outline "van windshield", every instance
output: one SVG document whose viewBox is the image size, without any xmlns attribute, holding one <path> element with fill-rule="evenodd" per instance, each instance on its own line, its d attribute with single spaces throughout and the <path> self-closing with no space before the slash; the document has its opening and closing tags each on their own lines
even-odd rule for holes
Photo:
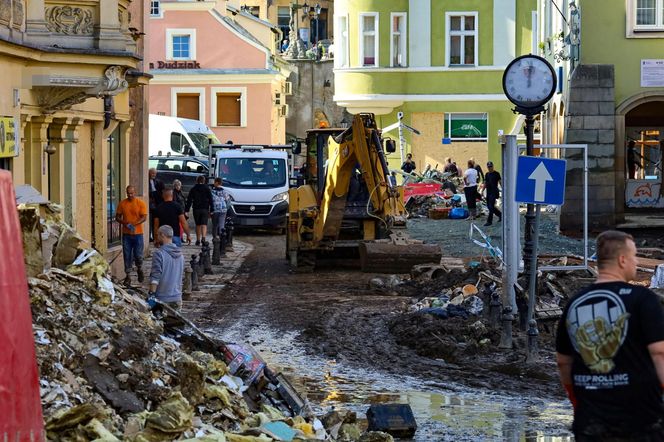
<svg viewBox="0 0 664 442">
<path fill-rule="evenodd" d="M 209 151 L 208 147 L 210 142 L 208 134 L 200 133 L 195 133 L 189 132 L 188 134 L 191 138 L 199 152 L 204 155 L 208 155 Z"/>
<path fill-rule="evenodd" d="M 224 186 L 232 188 L 274 188 L 286 186 L 287 181 L 287 167 L 284 159 L 259 158 L 220 158 L 217 169 L 223 179 Z"/>
</svg>

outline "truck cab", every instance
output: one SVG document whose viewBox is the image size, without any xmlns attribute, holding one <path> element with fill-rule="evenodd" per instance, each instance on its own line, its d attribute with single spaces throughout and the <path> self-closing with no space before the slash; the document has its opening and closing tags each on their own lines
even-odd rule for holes
<svg viewBox="0 0 664 442">
<path fill-rule="evenodd" d="M 287 151 L 282 150 L 268 149 L 263 146 L 234 146 L 217 150 L 215 156 L 215 175 L 223 179 L 223 187 L 229 194 L 231 198 L 231 208 L 235 227 L 259 227 L 285 229 L 288 210 L 288 193 L 291 167 Z"/>
</svg>

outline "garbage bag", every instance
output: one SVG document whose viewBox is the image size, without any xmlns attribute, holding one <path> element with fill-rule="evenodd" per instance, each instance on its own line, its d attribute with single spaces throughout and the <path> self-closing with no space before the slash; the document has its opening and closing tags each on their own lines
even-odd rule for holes
<svg viewBox="0 0 664 442">
<path fill-rule="evenodd" d="M 475 315 L 479 315 L 483 311 L 484 305 L 483 301 L 477 296 L 470 296 L 462 303 L 462 307 L 464 307 L 470 314 Z"/>
</svg>

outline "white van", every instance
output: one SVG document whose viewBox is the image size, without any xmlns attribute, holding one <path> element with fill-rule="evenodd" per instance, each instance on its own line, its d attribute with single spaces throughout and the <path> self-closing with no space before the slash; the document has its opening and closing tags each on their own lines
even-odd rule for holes
<svg viewBox="0 0 664 442">
<path fill-rule="evenodd" d="M 281 150 L 267 149 L 262 146 L 238 146 L 234 148 L 217 150 L 215 158 L 215 176 L 220 176 L 223 180 L 224 189 L 230 194 L 235 226 L 244 227 L 265 227 L 282 229 L 286 228 L 286 219 L 288 211 L 288 195 L 290 171 L 290 164 L 287 151 Z"/>
<path fill-rule="evenodd" d="M 176 117 L 151 114 L 149 116 L 149 155 L 153 156 L 162 155 L 178 155 L 201 156 L 207 157 L 209 154 L 208 144 L 218 144 L 219 142 L 212 130 L 200 121 Z"/>
</svg>

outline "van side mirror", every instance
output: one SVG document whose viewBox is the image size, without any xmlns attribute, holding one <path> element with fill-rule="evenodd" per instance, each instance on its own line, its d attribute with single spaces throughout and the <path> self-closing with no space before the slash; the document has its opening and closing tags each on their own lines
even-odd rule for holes
<svg viewBox="0 0 664 442">
<path fill-rule="evenodd" d="M 396 152 L 396 144 L 395 140 L 391 139 L 386 139 L 385 142 L 385 149 L 387 153 L 392 153 Z"/>
<path fill-rule="evenodd" d="M 184 144 L 183 147 L 183 151 L 184 155 L 191 156 L 193 156 L 193 150 L 190 145 L 186 144 Z"/>
<path fill-rule="evenodd" d="M 294 140 L 293 143 L 292 153 L 295 155 L 297 155 L 301 153 L 302 149 L 302 141 L 298 140 Z"/>
</svg>

